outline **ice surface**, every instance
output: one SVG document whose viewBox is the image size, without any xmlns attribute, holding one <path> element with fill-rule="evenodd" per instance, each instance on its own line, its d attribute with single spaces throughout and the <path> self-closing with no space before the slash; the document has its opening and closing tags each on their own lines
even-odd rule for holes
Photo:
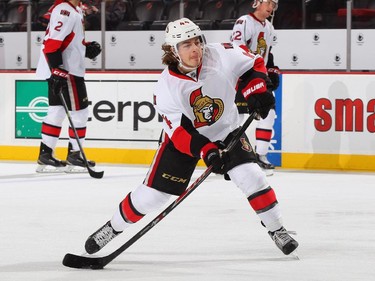
<svg viewBox="0 0 375 281">
<path fill-rule="evenodd" d="M 35 174 L 35 163 L 1 162 L 0 167 L 0 281 L 19 280 L 37 281 L 50 280 L 63 281 L 68 280 L 113 281 L 117 280 L 152 281 L 180 280 L 187 281 L 240 281 L 244 280 L 269 281 L 292 281 L 375 280 L 375 174 L 367 173 L 292 171 L 278 170 L 268 180 L 275 190 L 283 212 L 285 227 L 298 233 L 296 237 L 300 244 L 298 251 L 300 261 L 282 254 L 276 247 L 241 193 L 232 183 L 224 180 L 219 176 L 212 175 L 161 222 L 111 263 L 103 270 L 78 270 L 64 267 L 61 262 L 67 252 L 78 254 L 85 252 L 83 246 L 87 237 L 109 219 L 123 197 L 143 180 L 148 167 L 132 166 L 100 166 L 96 169 L 105 171 L 103 179 L 93 179 L 87 174 Z M 158 212 L 149 215 L 114 240 L 98 254 L 105 255 L 116 249 L 158 214 Z M 198 177 L 203 170 L 199 168 L 193 176 Z"/>
</svg>

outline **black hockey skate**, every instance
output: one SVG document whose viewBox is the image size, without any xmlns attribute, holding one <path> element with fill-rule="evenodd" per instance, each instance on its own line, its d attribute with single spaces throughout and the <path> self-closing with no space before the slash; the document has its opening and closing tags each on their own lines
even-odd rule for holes
<svg viewBox="0 0 375 281">
<path fill-rule="evenodd" d="M 69 165 L 82 167 L 86 167 L 86 166 L 85 162 L 81 155 L 80 151 L 71 151 L 68 156 L 67 159 L 67 164 Z M 87 161 L 89 167 L 93 167 L 97 164 L 94 161 L 88 160 Z"/>
<path fill-rule="evenodd" d="M 269 231 L 268 233 L 273 241 L 274 241 L 277 247 L 286 255 L 288 255 L 295 251 L 299 245 L 297 241 L 292 238 L 289 234 L 296 234 L 296 233 L 292 231 L 288 231 L 283 227 L 278 230 L 273 232 Z"/>
<path fill-rule="evenodd" d="M 84 172 L 86 169 L 86 165 L 84 160 L 80 152 L 81 151 L 73 151 L 72 148 L 71 144 L 69 143 L 67 159 L 67 161 L 66 161 L 68 165 L 66 172 L 72 172 L 70 173 L 79 172 Z M 97 164 L 93 161 L 87 160 L 87 163 L 90 168 L 94 167 Z"/>
<path fill-rule="evenodd" d="M 259 155 L 257 152 L 256 155 L 256 159 L 257 163 L 266 174 L 268 176 L 274 175 L 273 174 L 275 167 L 272 163 L 269 162 L 266 156 L 267 155 Z"/>
<path fill-rule="evenodd" d="M 95 232 L 91 235 L 88 238 L 85 243 L 85 249 L 88 254 L 93 254 L 99 251 L 115 237 L 122 232 L 118 232 L 113 229 L 109 220 L 108 222 Z"/>
<path fill-rule="evenodd" d="M 39 156 L 37 161 L 38 165 L 36 172 L 41 173 L 45 173 L 62 172 L 64 171 L 66 166 L 66 162 L 61 160 L 56 159 L 53 155 L 53 150 L 49 147 L 43 143 L 41 143 Z"/>
</svg>

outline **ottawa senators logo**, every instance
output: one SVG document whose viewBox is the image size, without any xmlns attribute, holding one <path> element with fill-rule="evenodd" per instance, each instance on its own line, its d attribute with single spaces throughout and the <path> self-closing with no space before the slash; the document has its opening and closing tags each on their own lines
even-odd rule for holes
<svg viewBox="0 0 375 281">
<path fill-rule="evenodd" d="M 205 126 L 209 126 L 213 124 L 222 116 L 224 109 L 224 105 L 222 100 L 220 99 L 211 98 L 207 96 L 203 96 L 201 88 L 193 91 L 190 97 L 190 105 L 192 106 L 195 117 L 194 124 L 195 128 L 197 128 Z"/>
<path fill-rule="evenodd" d="M 242 145 L 241 149 L 242 147 L 242 151 L 243 150 L 247 152 L 251 152 L 253 150 L 251 144 L 247 142 L 245 138 L 240 138 L 240 141 Z"/>
<path fill-rule="evenodd" d="M 267 46 L 266 40 L 265 40 L 264 36 L 264 32 L 260 32 L 257 41 L 257 49 L 256 53 L 260 55 L 264 58 L 266 54 Z"/>
</svg>

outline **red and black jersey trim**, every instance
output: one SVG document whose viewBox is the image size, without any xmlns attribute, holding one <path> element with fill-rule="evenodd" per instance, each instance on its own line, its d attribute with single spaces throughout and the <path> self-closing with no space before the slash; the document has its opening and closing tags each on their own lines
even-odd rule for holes
<svg viewBox="0 0 375 281">
<path fill-rule="evenodd" d="M 58 51 L 51 52 L 49 53 L 45 52 L 45 55 L 50 68 L 57 68 L 62 66 L 63 65 L 62 54 L 60 50 L 56 50 Z"/>
<path fill-rule="evenodd" d="M 197 69 L 197 75 L 196 80 L 189 76 L 180 72 L 177 66 L 172 66 L 171 64 L 168 69 L 170 75 L 176 77 L 180 79 L 188 80 L 196 82 L 198 80 L 202 67 L 202 65 L 200 65 Z"/>
<path fill-rule="evenodd" d="M 266 22 L 264 21 L 259 20 L 254 14 L 255 13 L 250 13 L 249 16 L 253 18 L 258 22 L 264 27 L 266 24 Z"/>
<path fill-rule="evenodd" d="M 54 68 L 61 67 L 63 64 L 62 53 L 69 45 L 72 41 L 76 33 L 72 32 L 63 40 L 65 41 L 61 41 L 53 39 L 48 39 L 48 40 L 44 42 L 45 47 L 43 51 L 47 59 L 50 68 Z"/>
<path fill-rule="evenodd" d="M 143 183 L 147 186 L 152 186 L 156 176 L 157 170 L 159 166 L 163 156 L 164 152 L 167 147 L 170 140 L 165 132 L 162 132 L 159 142 L 159 147 L 157 150 L 152 163 L 150 167 L 149 171 Z"/>
<path fill-rule="evenodd" d="M 181 120 L 181 125 L 175 130 L 170 140 L 174 143 L 175 148 L 183 153 L 199 158 L 201 150 L 206 144 L 210 142 L 208 138 L 198 132 L 191 122 L 192 121 L 183 114 Z"/>
<path fill-rule="evenodd" d="M 263 213 L 273 208 L 274 206 L 278 204 L 274 190 L 270 187 L 268 187 L 265 189 L 260 191 L 253 194 L 247 198 L 251 206 L 257 214 Z"/>
</svg>

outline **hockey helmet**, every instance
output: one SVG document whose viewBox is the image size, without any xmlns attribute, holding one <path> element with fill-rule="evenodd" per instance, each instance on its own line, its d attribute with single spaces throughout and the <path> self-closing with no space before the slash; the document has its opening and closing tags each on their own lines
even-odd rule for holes
<svg viewBox="0 0 375 281">
<path fill-rule="evenodd" d="M 199 26 L 198 26 L 189 19 L 187 18 L 183 18 L 170 22 L 169 22 L 166 28 L 165 33 L 165 43 L 173 47 L 176 47 L 178 43 L 182 42 L 189 39 L 194 38 L 199 36 L 204 37 L 201 30 Z M 204 42 L 203 38 L 202 39 L 202 43 L 205 43 Z"/>
<path fill-rule="evenodd" d="M 273 2 L 275 6 L 273 10 L 274 11 L 276 11 L 278 7 L 278 0 L 254 0 L 253 3 L 252 7 L 255 9 L 263 2 Z"/>
<path fill-rule="evenodd" d="M 184 41 L 194 38 L 198 37 L 201 42 L 203 52 L 204 52 L 206 41 L 204 36 L 199 26 L 187 18 L 182 18 L 168 23 L 165 32 L 165 44 L 171 46 L 174 54 L 178 60 L 182 63 L 179 55 L 178 54 L 178 44 Z"/>
</svg>

